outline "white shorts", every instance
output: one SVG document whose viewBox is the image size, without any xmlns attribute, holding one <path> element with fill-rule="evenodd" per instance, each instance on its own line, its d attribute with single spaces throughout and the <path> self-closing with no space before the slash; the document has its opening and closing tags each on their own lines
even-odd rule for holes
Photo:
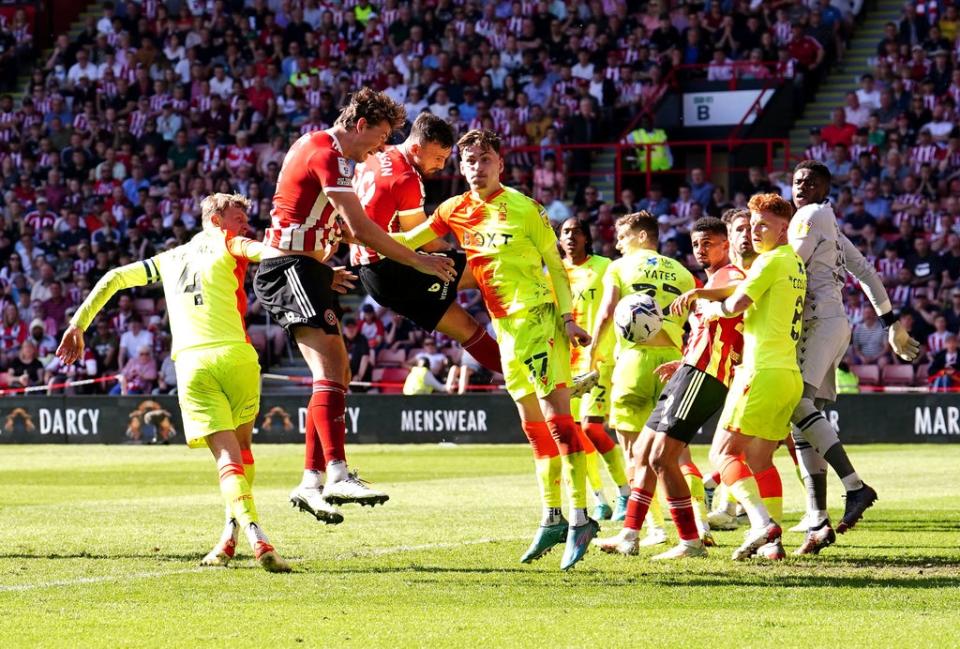
<svg viewBox="0 0 960 649">
<path fill-rule="evenodd" d="M 817 387 L 816 399 L 822 399 L 832 402 L 836 400 L 836 380 L 835 375 L 838 365 L 842 361 L 850 343 L 851 333 L 849 323 L 845 317 L 826 318 L 804 321 L 802 335 L 797 347 L 798 359 L 804 384 Z"/>
</svg>

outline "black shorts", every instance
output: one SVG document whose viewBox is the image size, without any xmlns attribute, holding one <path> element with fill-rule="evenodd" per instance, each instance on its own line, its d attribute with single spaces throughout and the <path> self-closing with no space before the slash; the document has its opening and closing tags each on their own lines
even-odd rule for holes
<svg viewBox="0 0 960 649">
<path fill-rule="evenodd" d="M 682 364 L 672 376 L 663 390 L 653 411 L 648 419 L 646 427 L 689 445 L 703 425 L 723 407 L 728 388 L 713 376 L 686 364 Z"/>
<path fill-rule="evenodd" d="M 303 325 L 324 330 L 328 334 L 339 335 L 338 304 L 336 293 L 332 290 L 333 270 L 328 266 L 306 255 L 286 255 L 262 260 L 255 275 L 253 285 L 255 293 L 263 309 L 289 333 L 294 326 Z"/>
<path fill-rule="evenodd" d="M 409 266 L 384 258 L 369 265 L 360 266 L 357 273 L 364 288 L 376 302 L 411 320 L 423 329 L 433 331 L 457 296 L 457 287 L 466 267 L 466 255 L 461 251 L 445 251 L 437 254 L 451 258 L 455 264 L 456 279 L 446 283 L 433 276 L 422 273 Z"/>
</svg>

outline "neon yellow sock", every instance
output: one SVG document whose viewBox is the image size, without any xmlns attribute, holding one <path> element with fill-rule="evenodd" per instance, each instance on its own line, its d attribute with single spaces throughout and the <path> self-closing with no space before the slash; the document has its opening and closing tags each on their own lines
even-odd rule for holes
<svg viewBox="0 0 960 649">
<path fill-rule="evenodd" d="M 698 528 L 702 530 L 706 529 L 707 513 L 705 498 L 705 492 L 702 477 L 698 475 L 690 473 L 685 473 L 684 477 L 691 493 L 694 512 Z"/>
<path fill-rule="evenodd" d="M 587 471 L 585 454 L 581 451 L 576 452 L 561 456 L 561 460 L 565 479 L 568 489 L 570 502 L 573 507 L 578 508 L 586 508 L 587 504 L 586 484 L 587 478 Z"/>
<path fill-rule="evenodd" d="M 648 528 L 654 527 L 665 528 L 665 523 L 662 506 L 660 502 L 659 494 L 655 492 L 652 497 L 650 506 L 647 513 L 646 524 Z"/>
<path fill-rule="evenodd" d="M 618 487 L 628 484 L 624 455 L 622 450 L 619 446 L 615 446 L 602 456 L 611 477 Z"/>
<path fill-rule="evenodd" d="M 258 523 L 258 515 L 249 483 L 244 474 L 242 465 L 230 463 L 220 467 L 220 489 L 225 501 L 230 508 L 239 525 L 244 528 L 251 523 Z"/>
<path fill-rule="evenodd" d="M 603 486 L 602 477 L 600 471 L 600 463 L 597 451 L 584 452 L 586 474 L 592 491 L 597 492 L 602 492 Z"/>
<path fill-rule="evenodd" d="M 729 486 L 730 491 L 736 499 L 743 507 L 750 519 L 751 527 L 758 528 L 767 524 L 770 520 L 770 515 L 765 506 L 759 494 L 759 489 L 755 477 L 751 475 L 741 479 Z"/>
<path fill-rule="evenodd" d="M 770 516 L 773 520 L 780 521 L 783 519 L 783 501 L 782 497 L 764 497 L 762 501 Z"/>
<path fill-rule="evenodd" d="M 243 452 L 243 464 L 245 476 L 249 485 L 252 489 L 256 473 L 256 466 L 254 462 L 252 454 L 246 455 L 250 452 Z"/>
<path fill-rule="evenodd" d="M 535 465 L 537 478 L 540 489 L 542 502 L 545 507 L 558 508 L 562 507 L 561 484 L 561 462 L 559 456 L 535 458 Z"/>
</svg>

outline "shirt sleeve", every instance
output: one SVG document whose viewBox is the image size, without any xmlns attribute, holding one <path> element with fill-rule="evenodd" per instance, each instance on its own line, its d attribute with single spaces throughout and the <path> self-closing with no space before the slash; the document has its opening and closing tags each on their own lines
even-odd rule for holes
<svg viewBox="0 0 960 649">
<path fill-rule="evenodd" d="M 313 171 L 320 183 L 324 192 L 353 192 L 353 181 L 354 163 L 341 155 L 335 149 L 320 149 L 311 157 L 310 164 Z"/>
<path fill-rule="evenodd" d="M 737 290 L 746 295 L 755 303 L 769 290 L 773 283 L 777 279 L 778 271 L 778 264 L 772 263 L 772 259 L 770 255 L 760 255 L 751 267 L 745 280 L 739 285 Z"/>
<path fill-rule="evenodd" d="M 563 314 L 572 312 L 572 295 L 568 278 L 561 259 L 557 245 L 557 237 L 549 221 L 548 215 L 542 205 L 531 199 L 529 207 L 530 214 L 526 217 L 526 231 L 532 242 L 540 253 L 549 275 L 553 286 L 559 313 Z"/>
<path fill-rule="evenodd" d="M 863 291 L 873 306 L 878 315 L 883 315 L 891 311 L 892 307 L 889 297 L 879 274 L 876 270 L 845 235 L 841 234 L 840 241 L 843 251 L 845 268 L 860 282 Z"/>
<path fill-rule="evenodd" d="M 228 252 L 236 258 L 246 259 L 252 261 L 257 262 L 261 261 L 263 252 L 265 247 L 263 243 L 241 236 L 226 234 L 225 242 Z"/>
<path fill-rule="evenodd" d="M 788 234 L 790 245 L 801 259 L 806 263 L 810 260 L 817 246 L 820 242 L 820 233 L 816 217 L 821 212 L 820 208 L 813 210 L 802 210 L 795 214 L 789 226 Z"/>
<path fill-rule="evenodd" d="M 84 330 L 88 327 L 95 316 L 117 291 L 132 287 L 141 286 L 160 281 L 159 263 L 159 257 L 153 257 L 146 260 L 132 263 L 109 271 L 96 284 L 89 295 L 79 307 L 69 323 Z"/>
<path fill-rule="evenodd" d="M 396 201 L 395 207 L 398 217 L 412 216 L 424 211 L 425 193 L 423 184 L 418 174 L 414 173 L 407 173 L 397 180 L 394 185 L 392 194 Z"/>
</svg>

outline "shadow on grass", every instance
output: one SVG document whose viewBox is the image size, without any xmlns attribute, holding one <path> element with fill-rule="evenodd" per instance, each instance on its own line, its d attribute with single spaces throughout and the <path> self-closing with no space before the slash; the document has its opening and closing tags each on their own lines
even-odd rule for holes
<svg viewBox="0 0 960 649">
<path fill-rule="evenodd" d="M 198 564 L 203 555 L 195 553 L 170 553 L 145 551 L 141 553 L 120 553 L 100 554 L 93 552 L 83 552 L 62 554 L 14 553 L 0 553 L 0 561 L 8 559 L 45 560 L 71 560 L 82 559 L 105 560 L 131 559 L 144 560 L 154 560 L 174 562 L 192 562 Z"/>
</svg>

